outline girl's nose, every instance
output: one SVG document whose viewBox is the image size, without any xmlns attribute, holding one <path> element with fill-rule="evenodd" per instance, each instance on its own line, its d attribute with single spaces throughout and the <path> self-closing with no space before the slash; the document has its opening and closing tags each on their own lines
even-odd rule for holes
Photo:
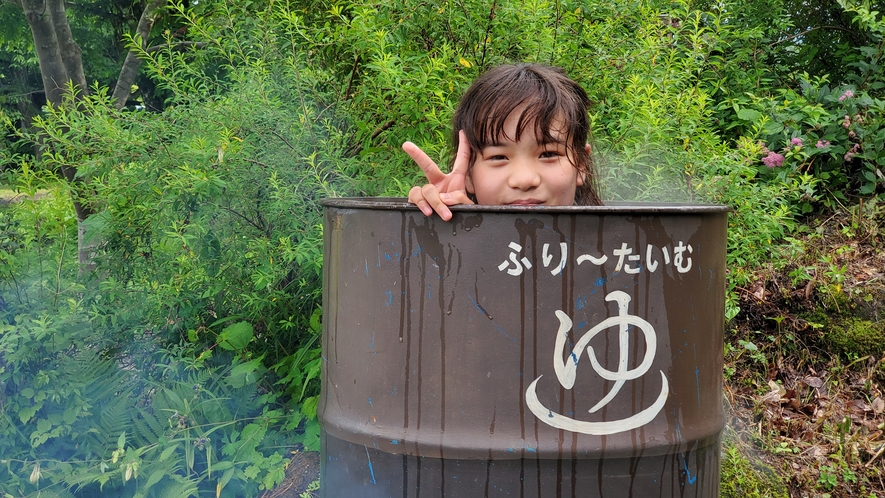
<svg viewBox="0 0 885 498">
<path fill-rule="evenodd" d="M 511 173 L 508 178 L 508 185 L 512 188 L 523 190 L 528 190 L 540 186 L 540 176 L 531 161 L 511 161 Z"/>
</svg>

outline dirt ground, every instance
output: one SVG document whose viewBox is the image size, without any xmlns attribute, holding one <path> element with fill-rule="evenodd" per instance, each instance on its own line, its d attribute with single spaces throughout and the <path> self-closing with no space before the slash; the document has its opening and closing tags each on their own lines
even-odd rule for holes
<svg viewBox="0 0 885 498">
<path fill-rule="evenodd" d="M 885 259 L 882 211 L 865 212 L 862 206 L 853 212 L 841 212 L 824 219 L 809 222 L 809 231 L 782 248 L 788 252 L 785 266 L 764 268 L 748 288 L 739 289 L 741 312 L 726 329 L 726 398 L 731 414 L 731 428 L 744 443 L 746 450 L 764 459 L 786 482 L 789 497 L 885 497 L 885 433 L 885 396 L 882 389 L 885 372 Z"/>
<path fill-rule="evenodd" d="M 319 452 L 311 452 L 295 451 L 286 469 L 286 477 L 282 483 L 272 490 L 266 491 L 260 498 L 300 498 L 303 493 L 311 493 L 307 496 L 319 496 L 318 491 L 309 491 L 311 484 L 319 478 L 320 469 L 319 467 L 320 461 Z"/>
</svg>

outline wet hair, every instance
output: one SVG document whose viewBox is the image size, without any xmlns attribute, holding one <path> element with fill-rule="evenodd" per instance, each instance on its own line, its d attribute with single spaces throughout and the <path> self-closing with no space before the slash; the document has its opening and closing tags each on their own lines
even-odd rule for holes
<svg viewBox="0 0 885 498">
<path fill-rule="evenodd" d="M 537 64 L 498 65 L 485 73 L 472 84 L 462 97 L 453 119 L 452 150 L 457 150 L 459 140 L 457 131 L 464 130 L 470 149 L 470 168 L 482 149 L 500 142 L 500 138 L 505 136 L 504 127 L 505 120 L 516 108 L 524 107 L 516 127 L 516 137 L 505 137 L 517 141 L 530 125 L 543 143 L 564 141 L 570 162 L 584 178 L 583 185 L 576 188 L 575 205 L 601 205 L 595 186 L 596 175 L 593 160 L 584 147 L 590 140 L 590 128 L 588 114 L 589 99 L 582 87 L 572 80 L 559 68 Z M 560 132 L 558 136 L 552 135 L 554 131 Z"/>
</svg>

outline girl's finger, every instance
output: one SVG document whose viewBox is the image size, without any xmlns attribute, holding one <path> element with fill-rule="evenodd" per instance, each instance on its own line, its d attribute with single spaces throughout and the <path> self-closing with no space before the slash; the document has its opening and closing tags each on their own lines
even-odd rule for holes
<svg viewBox="0 0 885 498">
<path fill-rule="evenodd" d="M 441 195 L 447 195 L 441 192 L 434 184 L 427 184 L 422 187 L 422 197 L 430 206 L 445 222 L 452 218 L 452 213 L 441 197 Z"/>
<path fill-rule="evenodd" d="M 461 190 L 455 190 L 440 195 L 441 200 L 448 206 L 471 204 L 475 204 L 467 195 L 465 191 Z"/>
<path fill-rule="evenodd" d="M 416 205 L 422 212 L 426 216 L 430 216 L 433 212 L 433 210 L 427 202 L 424 197 L 421 187 L 415 185 L 410 191 L 408 197 L 409 202 Z"/>
<path fill-rule="evenodd" d="M 414 143 L 406 141 L 408 142 L 403 143 L 402 148 L 416 163 L 431 183 L 435 183 L 440 181 L 445 178 L 445 176 L 433 160 L 416 145 Z"/>
<path fill-rule="evenodd" d="M 452 173 L 458 172 L 459 174 L 466 175 L 469 166 L 470 156 L 470 148 L 466 136 L 466 134 L 463 130 L 459 130 L 459 142 L 455 160 L 453 164 Z"/>
</svg>

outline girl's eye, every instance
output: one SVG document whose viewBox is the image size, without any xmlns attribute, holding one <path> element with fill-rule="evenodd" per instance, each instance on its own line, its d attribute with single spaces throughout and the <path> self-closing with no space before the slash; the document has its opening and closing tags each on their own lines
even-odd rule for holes
<svg viewBox="0 0 885 498">
<path fill-rule="evenodd" d="M 560 156 L 560 153 L 557 151 L 552 150 L 548 151 L 545 151 L 541 153 L 541 158 L 556 158 Z"/>
<path fill-rule="evenodd" d="M 506 156 L 502 155 L 494 155 L 487 157 L 487 160 L 497 161 L 500 160 L 506 160 Z"/>
</svg>

